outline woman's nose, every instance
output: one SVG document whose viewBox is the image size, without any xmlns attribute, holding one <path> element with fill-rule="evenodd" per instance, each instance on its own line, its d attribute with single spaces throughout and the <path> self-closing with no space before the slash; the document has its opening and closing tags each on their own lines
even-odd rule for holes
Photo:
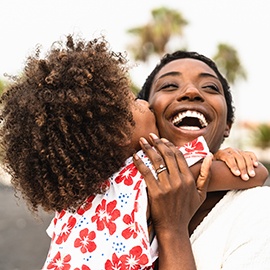
<svg viewBox="0 0 270 270">
<path fill-rule="evenodd" d="M 204 99 L 199 89 L 193 85 L 189 85 L 185 87 L 178 91 L 178 95 L 177 100 L 179 101 L 183 100 L 198 101 L 203 101 Z"/>
</svg>

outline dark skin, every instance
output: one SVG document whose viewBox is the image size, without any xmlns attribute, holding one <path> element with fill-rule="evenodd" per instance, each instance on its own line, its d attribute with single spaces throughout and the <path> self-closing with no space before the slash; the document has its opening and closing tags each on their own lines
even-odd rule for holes
<svg viewBox="0 0 270 270">
<path fill-rule="evenodd" d="M 231 186 L 232 184 L 228 177 L 219 177 L 223 180 L 220 180 L 217 187 L 216 182 L 216 178 L 209 182 L 208 189 L 207 198 L 202 204 L 200 208 L 193 217 L 190 222 L 189 226 L 189 230 L 190 236 L 194 230 L 222 197 L 226 194 L 228 190 L 231 190 Z M 241 166 L 247 165 L 247 170 L 251 176 L 251 180 L 248 175 L 244 173 L 241 174 L 243 180 L 247 179 L 251 181 L 244 182 L 238 177 L 235 175 L 233 184 L 235 189 L 242 189 L 251 188 L 256 186 L 260 186 L 264 184 L 268 176 L 268 172 L 264 166 L 260 163 L 255 162 L 256 166 L 255 168 L 251 169 L 252 164 L 251 163 L 252 159 L 244 158 L 240 158 L 238 151 L 230 148 L 229 152 L 223 151 L 219 151 L 216 156 L 218 159 L 225 155 L 230 156 L 233 150 L 236 158 L 237 156 L 238 163 L 244 162 Z M 218 173 L 222 176 L 226 175 L 227 170 L 224 166 L 224 162 L 218 160 L 213 162 L 211 168 L 212 173 Z M 201 164 L 199 163 L 190 168 L 195 178 L 198 177 Z M 231 168 L 237 168 L 237 164 L 232 164 L 227 162 L 229 167 Z M 254 161 L 253 153 L 245 152 L 252 156 Z M 237 159 L 227 159 L 233 162 Z M 230 170 L 232 171 L 232 173 L 235 169 Z M 254 173 L 251 171 L 254 170 Z"/>
<path fill-rule="evenodd" d="M 189 226 L 189 235 L 191 236 L 194 231 L 197 227 L 208 214 L 212 209 L 222 198 L 227 192 L 228 191 L 218 191 L 214 192 L 208 192 L 207 194 L 207 198 L 202 204 L 199 209 L 194 215 L 190 221 Z"/>
<path fill-rule="evenodd" d="M 233 120 L 228 115 L 228 105 L 225 99 L 224 85 L 213 69 L 205 63 L 195 59 L 185 58 L 172 61 L 164 65 L 153 78 L 148 99 L 151 107 L 155 113 L 160 135 L 178 146 L 183 145 L 202 135 L 205 139 L 211 152 L 216 154 L 216 158 L 220 160 L 219 149 L 224 139 L 229 136 Z M 244 188 L 263 184 L 267 177 L 268 173 L 265 167 L 257 163 L 257 159 L 250 157 L 251 163 L 245 158 L 236 165 L 241 172 L 241 177 L 236 173 L 237 186 L 226 184 L 220 188 L 216 189 L 210 186 L 210 190 L 220 190 L 213 192 L 208 192 L 206 201 L 197 199 L 197 210 L 193 201 L 202 191 L 196 177 L 197 174 L 190 176 L 191 170 L 185 168 L 183 172 L 181 162 L 177 161 L 178 167 L 174 166 L 175 171 L 179 170 L 178 181 L 183 184 L 184 194 L 178 193 L 171 183 L 175 183 L 176 171 L 172 174 L 170 168 L 161 175 L 165 180 L 149 186 L 148 181 L 156 182 L 152 175 L 141 164 L 139 168 L 147 182 L 149 195 L 149 202 L 151 209 L 151 215 L 156 225 L 159 247 L 162 252 L 160 257 L 160 264 L 158 269 L 196 269 L 193 256 L 188 237 L 229 189 L 240 188 L 237 183 L 248 184 Z M 168 167 L 168 150 L 150 160 L 155 164 L 153 160 L 157 160 L 161 163 L 165 162 Z M 186 220 L 178 219 L 185 207 L 189 209 L 193 205 L 194 212 L 190 211 L 186 216 Z M 171 249 L 169 245 L 173 245 L 176 239 L 184 240 L 185 245 Z M 167 254 L 172 261 L 171 265 L 163 256 L 163 252 L 167 247 Z M 221 175 L 216 180 L 220 182 L 227 181 L 227 177 L 219 171 Z M 155 147 L 160 144 L 160 139 L 154 139 L 153 143 Z M 252 179 L 246 183 L 240 179 L 248 180 L 250 176 Z M 198 122 L 202 125 L 194 125 L 194 119 Z M 174 154 L 175 160 L 178 160 L 178 154 Z M 148 147 L 142 147 L 144 151 L 148 151 Z M 164 231 L 168 238 L 163 239 Z M 199 173 L 199 177 L 208 173 Z M 238 169 L 231 169 L 234 174 Z M 183 197 L 189 202 L 182 202 Z M 159 203 L 161 199 L 167 203 Z M 194 194 L 194 198 L 187 195 Z M 163 259 L 167 263 L 165 268 Z M 172 146 L 167 146 L 173 151 Z M 190 182 L 196 183 L 195 187 Z M 163 217 L 168 215 L 167 220 Z M 234 154 L 238 156 L 237 150 Z M 258 182 L 254 184 L 253 179 Z M 192 117 L 193 121 L 189 121 Z"/>
<path fill-rule="evenodd" d="M 162 67 L 155 77 L 153 81 L 149 98 L 150 107 L 154 110 L 156 117 L 160 135 L 164 137 L 176 145 L 180 146 L 202 135 L 205 139 L 211 152 L 216 153 L 218 158 L 218 151 L 224 139 L 229 136 L 230 132 L 231 126 L 227 119 L 227 107 L 221 82 L 215 72 L 208 65 L 201 61 L 193 59 L 186 58 L 176 60 L 169 63 Z M 190 234 L 194 230 L 217 202 L 223 197 L 226 192 L 219 191 L 208 195 L 206 201 L 195 214 L 191 222 L 190 229 Z M 174 122 L 190 112 L 195 115 L 192 116 L 208 123 L 199 128 L 196 126 L 192 127 L 188 122 L 184 122 L 179 125 Z M 266 168 L 260 165 L 254 168 L 256 174 L 261 180 L 261 184 L 266 180 L 267 174 Z M 243 165 L 247 165 L 247 170 L 242 174 L 242 178 L 246 178 L 246 174 L 250 176 L 254 175 L 250 166 L 243 162 L 240 169 L 242 172 Z M 223 191 L 230 189 L 224 187 Z M 220 178 L 221 182 L 226 179 Z"/>
<path fill-rule="evenodd" d="M 228 152 L 221 149 L 216 156 L 225 161 L 218 160 L 214 160 L 211 165 L 211 177 L 207 189 L 207 199 L 202 204 L 198 211 L 190 221 L 189 230 L 190 235 L 207 214 L 208 214 L 218 201 L 225 195 L 228 190 L 235 189 L 245 189 L 263 185 L 267 178 L 268 172 L 266 168 L 260 163 L 257 164 L 256 158 L 252 152 L 242 152 L 241 155 L 239 151 L 229 148 Z M 189 168 L 195 180 L 199 177 L 202 161 L 201 160 Z M 251 176 L 248 177 L 249 181 L 245 179 L 246 174 L 238 172 L 240 167 L 246 165 L 245 171 L 249 171 Z M 178 151 L 172 143 L 166 141 L 166 145 L 170 145 L 170 148 L 177 152 Z M 154 133 L 149 138 L 149 142 L 154 146 L 154 141 L 158 138 L 153 139 Z M 144 150 L 149 156 L 151 153 L 151 149 L 145 148 L 146 140 L 144 146 Z M 232 174 L 228 174 L 228 166 L 232 172 Z M 254 162 L 257 167 L 251 167 Z M 165 141 L 167 140 L 163 139 L 161 140 Z M 232 155 L 232 150 L 234 154 Z"/>
<path fill-rule="evenodd" d="M 151 146 L 145 138 L 140 139 L 142 148 L 153 164 L 154 168 L 158 168 L 160 164 L 166 164 L 168 169 L 158 175 L 158 180 L 155 179 L 151 172 L 143 163 L 138 156 L 134 156 L 134 162 L 137 167 L 145 179 L 148 189 L 148 196 L 153 222 L 159 245 L 159 262 L 158 269 L 196 269 L 189 238 L 190 234 L 190 229 L 193 230 L 192 225 L 196 226 L 199 221 L 211 210 L 212 202 L 216 203 L 219 197 L 215 197 L 216 192 L 211 192 L 210 206 L 206 200 L 203 209 L 201 206 L 206 197 L 207 190 L 212 190 L 227 188 L 234 186 L 241 189 L 247 186 L 256 186 L 262 182 L 261 177 L 255 176 L 251 181 L 245 182 L 238 176 L 227 177 L 231 179 L 220 186 L 220 181 L 216 181 L 214 176 L 228 174 L 228 168 L 223 162 L 217 161 L 212 163 L 211 156 L 207 156 L 203 162 L 198 162 L 189 169 L 183 157 L 178 149 L 171 143 L 165 139 L 159 139 L 156 135 L 151 134 L 149 140 Z M 259 164 L 255 171 L 259 171 L 263 172 L 264 167 Z M 209 173 L 210 167 L 212 176 L 210 181 Z M 153 150 L 152 145 L 159 151 Z M 224 195 L 227 191 L 221 191 Z M 200 206 L 201 211 L 197 211 Z"/>
<path fill-rule="evenodd" d="M 196 269 L 195 263 L 189 239 L 188 226 L 190 219 L 204 200 L 206 195 L 207 187 L 209 180 L 208 173 L 211 165 L 212 157 L 210 156 L 204 159 L 199 177 L 195 180 L 191 172 L 188 167 L 184 158 L 180 151 L 171 144 L 152 137 L 152 143 L 158 152 L 153 149 L 146 139 L 141 138 L 140 142 L 143 149 L 150 159 L 156 169 L 161 163 L 166 164 L 168 170 L 164 171 L 158 175 L 157 181 L 149 170 L 136 154 L 133 161 L 145 179 L 148 189 L 148 198 L 151 211 L 151 215 L 153 222 L 159 245 L 159 261 L 158 270 L 176 269 L 191 270 Z M 169 207 L 161 207 L 163 206 L 171 206 Z"/>
</svg>

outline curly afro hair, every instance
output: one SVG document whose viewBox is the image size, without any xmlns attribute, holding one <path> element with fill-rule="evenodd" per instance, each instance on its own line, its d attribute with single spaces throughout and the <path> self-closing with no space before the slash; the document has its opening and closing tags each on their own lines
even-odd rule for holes
<svg viewBox="0 0 270 270">
<path fill-rule="evenodd" d="M 31 211 L 37 212 L 40 207 L 49 212 L 67 209 L 75 210 L 90 195 L 101 193 L 107 179 L 114 173 L 119 170 L 130 153 L 127 145 L 135 125 L 129 104 L 131 99 L 130 84 L 127 74 L 126 59 L 122 54 L 113 52 L 109 49 L 108 42 L 102 37 L 87 42 L 80 38 L 76 40 L 72 35 L 68 35 L 66 42 L 58 42 L 54 43 L 44 58 L 40 58 L 40 49 L 36 49 L 34 54 L 28 57 L 22 75 L 13 82 L 1 98 L 1 145 L 3 149 L 5 168 L 11 176 L 11 182 L 16 192 L 20 192 L 22 196 L 26 201 Z"/>
</svg>

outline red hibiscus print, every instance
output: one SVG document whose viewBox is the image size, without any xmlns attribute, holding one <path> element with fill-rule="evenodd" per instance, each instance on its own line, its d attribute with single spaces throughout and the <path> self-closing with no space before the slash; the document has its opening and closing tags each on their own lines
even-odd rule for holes
<svg viewBox="0 0 270 270">
<path fill-rule="evenodd" d="M 116 226 L 114 222 L 120 215 L 120 211 L 117 209 L 115 209 L 117 202 L 115 199 L 107 204 L 105 199 L 103 199 L 101 203 L 97 206 L 96 211 L 96 215 L 91 218 L 92 222 L 96 222 L 97 224 L 97 229 L 100 231 L 104 230 L 105 226 L 109 231 L 110 235 L 112 235 L 116 230 Z"/>
<path fill-rule="evenodd" d="M 104 181 L 100 186 L 100 190 L 104 192 L 105 192 L 109 189 L 111 184 L 110 181 L 111 180 L 108 180 Z"/>
<path fill-rule="evenodd" d="M 52 240 L 53 242 L 56 236 L 55 232 L 53 232 L 52 235 Z"/>
<path fill-rule="evenodd" d="M 118 184 L 122 182 L 124 182 L 125 185 L 129 186 L 133 184 L 133 176 L 134 178 L 137 173 L 137 170 L 134 164 L 132 162 L 131 164 L 125 167 L 119 174 L 115 179 L 115 182 Z"/>
<path fill-rule="evenodd" d="M 84 265 L 83 264 L 81 268 L 76 267 L 74 270 L 91 270 L 88 266 Z"/>
<path fill-rule="evenodd" d="M 71 256 L 69 254 L 67 255 L 63 258 L 61 258 L 61 255 L 59 251 L 53 259 L 52 262 L 49 263 L 48 268 L 48 269 L 61 270 L 69 270 L 71 266 L 70 265 L 68 262 L 71 260 Z"/>
<path fill-rule="evenodd" d="M 137 191 L 135 197 L 134 207 L 134 211 L 137 212 L 138 210 L 138 199 L 142 191 L 141 190 L 142 177 L 142 175 L 140 175 L 140 180 L 137 180 L 139 181 L 135 184 L 134 188 L 134 192 L 135 190 Z"/>
<path fill-rule="evenodd" d="M 72 230 L 76 223 L 76 218 L 75 218 L 71 216 L 70 216 L 68 220 L 68 223 L 63 224 L 61 231 L 61 233 L 58 237 L 56 241 L 56 244 L 61 244 L 67 240 Z"/>
<path fill-rule="evenodd" d="M 139 246 L 135 246 L 137 247 L 134 247 L 130 250 L 129 255 L 123 255 L 120 257 L 120 261 L 122 261 L 122 269 L 137 270 L 142 268 L 139 266 L 143 266 L 147 264 L 148 262 L 148 257 L 144 254 L 142 254 L 142 248 Z"/>
<path fill-rule="evenodd" d="M 77 238 L 74 243 L 74 247 L 76 248 L 80 248 L 81 252 L 84 253 L 88 252 L 92 252 L 96 249 L 96 245 L 93 241 L 96 237 L 96 235 L 94 231 L 91 231 L 89 234 L 89 230 L 86 228 L 82 230 L 81 229 L 80 234 L 79 232 L 80 238 Z"/>
<path fill-rule="evenodd" d="M 126 239 L 128 239 L 133 236 L 134 240 L 138 235 L 137 232 L 137 228 L 136 224 L 134 220 L 134 209 L 131 214 L 131 215 L 126 214 L 123 218 L 124 223 L 128 225 L 128 226 L 129 227 L 122 231 L 122 236 Z"/>
<path fill-rule="evenodd" d="M 94 195 L 90 196 L 89 196 L 85 202 L 77 211 L 78 214 L 81 215 L 82 215 L 88 210 L 92 207 L 92 202 L 95 197 Z"/>
<path fill-rule="evenodd" d="M 116 270 L 120 269 L 118 270 L 122 269 L 122 263 L 119 259 L 115 253 L 113 253 L 111 262 L 110 260 L 108 260 L 106 261 L 105 266 L 105 270 Z"/>
<path fill-rule="evenodd" d="M 88 266 L 84 265 L 83 264 L 81 270 L 91 270 Z"/>
<path fill-rule="evenodd" d="M 148 245 L 149 245 L 149 241 L 145 242 L 147 241 L 144 239 L 140 240 L 142 241 L 142 244 L 145 249 L 147 249 Z"/>
<path fill-rule="evenodd" d="M 199 151 L 204 150 L 204 148 L 203 144 L 199 141 L 197 140 L 199 139 L 196 139 L 191 142 L 185 144 L 185 148 L 186 152 L 194 152 L 195 150 Z"/>
<path fill-rule="evenodd" d="M 140 173 L 139 178 L 141 180 L 138 180 L 134 187 L 134 190 L 140 191 L 141 187 L 141 183 L 143 179 L 143 177 Z M 137 196 L 136 199 L 138 198 Z"/>
<path fill-rule="evenodd" d="M 58 219 L 64 218 L 63 217 L 66 213 L 65 209 L 64 211 L 63 209 L 59 214 Z"/>
</svg>

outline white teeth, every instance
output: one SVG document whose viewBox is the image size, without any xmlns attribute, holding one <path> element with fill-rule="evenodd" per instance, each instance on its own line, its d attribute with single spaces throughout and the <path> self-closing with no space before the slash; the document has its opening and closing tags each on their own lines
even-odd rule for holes
<svg viewBox="0 0 270 270">
<path fill-rule="evenodd" d="M 181 129 L 190 130 L 195 131 L 196 130 L 200 130 L 200 128 L 195 126 L 181 126 Z"/>
<path fill-rule="evenodd" d="M 172 123 L 175 125 L 179 124 L 183 119 L 183 118 L 188 117 L 197 118 L 202 126 L 202 127 L 206 127 L 208 124 L 204 116 L 204 115 L 199 112 L 195 111 L 191 111 L 189 110 L 180 113 L 173 118 Z M 195 130 L 195 127 L 184 126 L 186 127 L 181 127 L 183 128 L 191 130 Z"/>
</svg>

